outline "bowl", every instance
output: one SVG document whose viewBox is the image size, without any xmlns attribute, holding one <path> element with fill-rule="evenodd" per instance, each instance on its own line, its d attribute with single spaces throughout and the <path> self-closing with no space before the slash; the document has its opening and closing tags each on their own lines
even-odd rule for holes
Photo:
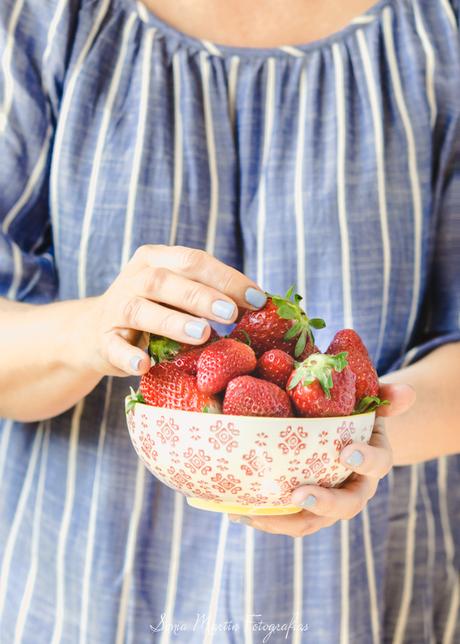
<svg viewBox="0 0 460 644">
<path fill-rule="evenodd" d="M 164 484 L 186 496 L 189 505 L 205 510 L 245 515 L 284 515 L 299 512 L 301 508 L 290 503 L 291 492 L 301 484 L 314 484 L 329 487 L 338 487 L 351 473 L 339 461 L 339 452 L 351 442 L 368 442 L 373 428 L 375 411 L 343 417 L 303 418 L 277 418 L 240 416 L 182 411 L 156 407 L 138 402 L 126 412 L 128 429 L 134 449 L 147 468 Z"/>
</svg>

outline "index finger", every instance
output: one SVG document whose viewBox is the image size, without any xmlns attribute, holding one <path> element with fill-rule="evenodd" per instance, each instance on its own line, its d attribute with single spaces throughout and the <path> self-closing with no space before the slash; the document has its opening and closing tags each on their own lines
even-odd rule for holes
<svg viewBox="0 0 460 644">
<path fill-rule="evenodd" d="M 147 244 L 139 247 L 134 254 L 131 260 L 132 266 L 138 270 L 142 267 L 149 266 L 153 268 L 163 267 L 192 280 L 212 287 L 231 298 L 240 307 L 258 309 L 265 305 L 267 297 L 257 284 L 236 269 L 225 264 L 205 251 L 199 249 L 180 246 L 152 245 Z"/>
</svg>

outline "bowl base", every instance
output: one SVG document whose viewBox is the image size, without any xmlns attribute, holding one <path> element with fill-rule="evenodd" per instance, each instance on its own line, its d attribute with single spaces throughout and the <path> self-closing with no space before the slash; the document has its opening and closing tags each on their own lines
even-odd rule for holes
<svg viewBox="0 0 460 644">
<path fill-rule="evenodd" d="M 275 506 L 248 506 L 232 503 L 219 503 L 196 497 L 186 497 L 188 504 L 192 507 L 203 510 L 225 513 L 243 515 L 256 515 L 260 516 L 288 515 L 297 513 L 303 510 L 301 507 L 293 505 Z"/>
</svg>

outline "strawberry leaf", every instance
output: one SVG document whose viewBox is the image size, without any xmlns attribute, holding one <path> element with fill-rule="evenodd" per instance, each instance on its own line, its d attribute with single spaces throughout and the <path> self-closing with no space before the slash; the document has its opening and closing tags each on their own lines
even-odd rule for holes
<svg viewBox="0 0 460 644">
<path fill-rule="evenodd" d="M 291 299 L 292 295 L 294 291 L 294 285 L 291 285 L 291 286 L 287 291 L 285 295 L 285 299 L 287 300 Z"/>
<path fill-rule="evenodd" d="M 320 318 L 313 318 L 309 319 L 309 325 L 312 327 L 316 329 L 320 329 L 325 328 L 326 324 L 324 320 Z"/>
<path fill-rule="evenodd" d="M 131 386 L 130 388 L 130 394 L 126 397 L 125 402 L 125 412 L 127 413 L 134 410 L 134 406 L 138 403 L 147 404 L 142 394 L 139 389 L 136 393 Z"/>
<path fill-rule="evenodd" d="M 288 331 L 284 334 L 283 339 L 287 341 L 291 339 L 297 335 L 302 329 L 302 325 L 301 321 L 296 321 Z"/>
<path fill-rule="evenodd" d="M 294 351 L 294 356 L 297 357 L 304 351 L 306 345 L 307 337 L 307 330 L 308 329 L 304 328 L 301 333 L 296 343 Z"/>
<path fill-rule="evenodd" d="M 368 413 L 375 410 L 379 407 L 390 404 L 390 401 L 386 400 L 382 400 L 377 396 L 364 396 L 359 402 L 355 408 L 352 414 L 357 414 Z"/>
<path fill-rule="evenodd" d="M 148 351 L 149 355 L 154 358 L 156 362 L 160 363 L 164 361 L 173 359 L 181 350 L 181 344 L 171 339 L 164 336 L 159 336 L 151 333 L 149 339 Z"/>
</svg>

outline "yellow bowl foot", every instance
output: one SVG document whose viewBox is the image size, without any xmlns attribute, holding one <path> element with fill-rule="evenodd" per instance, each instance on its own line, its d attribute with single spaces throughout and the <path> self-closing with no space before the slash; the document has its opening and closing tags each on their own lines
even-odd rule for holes
<svg viewBox="0 0 460 644">
<path fill-rule="evenodd" d="M 272 515 L 285 515 L 294 514 L 302 511 L 302 508 L 294 505 L 274 506 L 247 506 L 231 503 L 219 503 L 195 497 L 186 497 L 188 504 L 192 507 L 203 510 L 240 515 Z"/>
</svg>

